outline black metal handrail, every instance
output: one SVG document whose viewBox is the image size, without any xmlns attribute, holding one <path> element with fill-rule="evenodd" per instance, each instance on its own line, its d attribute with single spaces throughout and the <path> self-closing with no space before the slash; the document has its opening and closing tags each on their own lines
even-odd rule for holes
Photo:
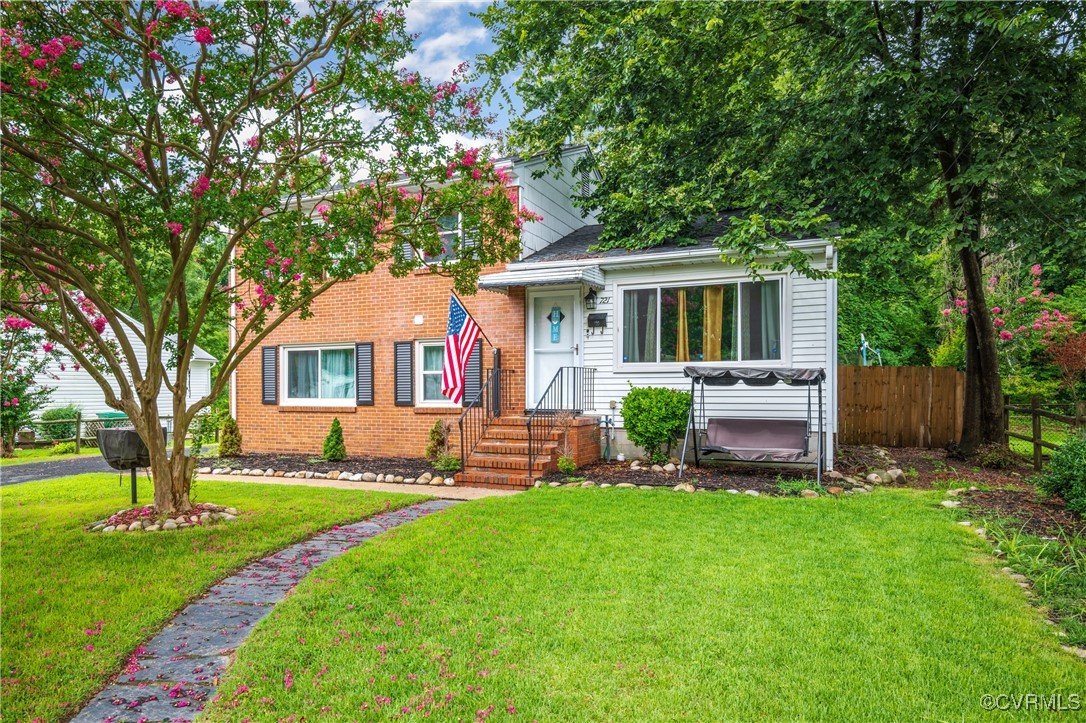
<svg viewBox="0 0 1086 723">
<path fill-rule="evenodd" d="M 528 435 L 528 479 L 534 478 L 534 462 L 541 453 L 544 444 L 550 437 L 563 413 L 575 415 L 582 414 L 585 410 L 594 408 L 594 390 L 595 368 L 567 366 L 559 368 L 534 408 L 529 412 L 526 424 Z"/>
<path fill-rule="evenodd" d="M 483 383 L 475 397 L 471 400 L 458 420 L 460 436 L 460 470 L 464 471 L 468 458 L 482 439 L 494 418 L 501 416 L 503 409 L 508 410 L 512 400 L 507 398 L 511 380 L 514 370 L 510 369 L 495 368 L 486 370 Z"/>
</svg>

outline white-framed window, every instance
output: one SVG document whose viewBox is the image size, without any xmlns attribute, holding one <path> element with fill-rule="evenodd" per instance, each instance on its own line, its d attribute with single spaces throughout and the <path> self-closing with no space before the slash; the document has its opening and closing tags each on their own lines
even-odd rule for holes
<svg viewBox="0 0 1086 723">
<path fill-rule="evenodd" d="M 439 231 L 438 235 L 441 243 L 441 251 L 435 254 L 422 253 L 421 258 L 425 263 L 430 264 L 448 263 L 454 261 L 459 257 L 461 250 L 471 246 L 472 242 L 464 233 L 461 214 L 453 214 L 439 217 L 437 223 Z"/>
<path fill-rule="evenodd" d="M 280 363 L 281 375 L 281 403 L 289 405 L 353 405 L 355 400 L 355 351 L 353 345 L 283 347 Z"/>
<path fill-rule="evenodd" d="M 685 282 L 621 288 L 619 363 L 626 365 L 713 363 L 779 362 L 784 358 L 782 340 L 783 278 L 774 278 L 761 281 L 707 282 Z"/>
<path fill-rule="evenodd" d="M 424 340 L 416 342 L 416 406 L 430 407 L 435 406 L 445 406 L 454 407 L 459 406 L 441 394 L 444 348 L 444 339 L 440 340 Z"/>
</svg>

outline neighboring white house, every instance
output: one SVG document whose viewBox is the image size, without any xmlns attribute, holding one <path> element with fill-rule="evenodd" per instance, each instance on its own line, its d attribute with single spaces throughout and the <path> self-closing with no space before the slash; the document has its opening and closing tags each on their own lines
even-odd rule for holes
<svg viewBox="0 0 1086 723">
<path fill-rule="evenodd" d="M 54 391 L 49 402 L 41 411 L 71 405 L 77 406 L 85 417 L 117 411 L 106 405 L 103 390 L 85 369 L 75 370 L 70 360 L 64 360 L 65 369 L 61 371 L 59 363 L 52 363 L 37 380 L 41 384 L 52 387 Z M 212 380 L 212 367 L 218 360 L 197 345 L 193 353 L 188 375 L 187 401 L 191 404 L 210 392 Z M 159 413 L 163 416 L 172 416 L 172 395 L 164 386 L 158 397 Z M 146 352 L 144 346 L 135 336 L 130 336 L 135 355 L 141 368 L 146 364 Z M 106 339 L 115 338 L 108 326 L 103 334 Z M 168 354 L 164 353 L 163 358 L 171 375 L 175 369 L 168 365 Z M 116 392 L 118 388 L 115 382 L 111 385 Z M 112 379 L 112 374 L 106 374 L 107 378 Z M 133 324 L 139 323 L 129 317 Z"/>
</svg>

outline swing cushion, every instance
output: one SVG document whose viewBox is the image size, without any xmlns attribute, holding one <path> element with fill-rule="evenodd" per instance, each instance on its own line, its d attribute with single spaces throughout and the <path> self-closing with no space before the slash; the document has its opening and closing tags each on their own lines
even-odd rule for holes
<svg viewBox="0 0 1086 723">
<path fill-rule="evenodd" d="M 792 462 L 801 460 L 806 454 L 808 428 L 806 420 L 778 419 L 751 419 L 713 418 L 708 421 L 702 453 L 714 453 L 729 454 L 742 461 L 763 462 Z"/>
</svg>

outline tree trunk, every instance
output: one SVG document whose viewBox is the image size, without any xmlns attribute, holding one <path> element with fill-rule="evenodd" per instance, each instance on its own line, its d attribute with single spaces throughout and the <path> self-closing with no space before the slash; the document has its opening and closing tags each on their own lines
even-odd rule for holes
<svg viewBox="0 0 1086 723">
<path fill-rule="evenodd" d="M 159 514 L 185 513 L 191 510 L 190 491 L 193 472 L 196 460 L 183 453 L 183 441 L 188 425 L 185 419 L 175 419 L 174 435 L 181 435 L 182 451 L 178 454 L 176 443 L 173 455 L 168 453 L 168 447 L 163 435 L 156 398 L 143 400 L 142 412 L 134 422 L 135 428 L 149 449 L 154 492 L 154 507 Z"/>
<path fill-rule="evenodd" d="M 14 457 L 14 440 L 18 430 L 14 430 L 9 434 L 4 434 L 2 440 L 2 451 L 0 451 L 0 456 L 7 458 Z"/>
<path fill-rule="evenodd" d="M 962 434 L 959 447 L 963 454 L 971 454 L 979 445 L 1005 442 L 1002 426 L 1003 412 L 1003 398 L 995 331 L 986 299 L 982 266 L 977 252 L 970 248 L 962 248 L 959 253 L 965 287 L 968 310 L 965 331 L 966 378 Z"/>
</svg>

